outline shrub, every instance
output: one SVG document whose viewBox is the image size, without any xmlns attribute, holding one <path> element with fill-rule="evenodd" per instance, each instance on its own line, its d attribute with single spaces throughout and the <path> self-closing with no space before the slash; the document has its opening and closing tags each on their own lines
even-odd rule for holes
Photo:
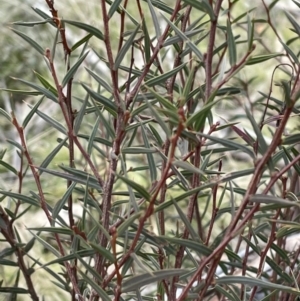
<svg viewBox="0 0 300 301">
<path fill-rule="evenodd" d="M 295 14 L 277 9 L 278 1 L 267 4 L 262 0 L 257 10 L 237 1 L 178 0 L 174 1 L 107 1 L 101 0 L 96 5 L 98 19 L 92 21 L 84 14 L 72 18 L 72 6 L 57 9 L 53 1 L 46 1 L 49 11 L 34 7 L 36 18 L 11 24 L 16 41 L 25 41 L 31 57 L 40 62 L 32 76 L 17 79 L 13 73 L 14 84 L 1 90 L 24 97 L 28 109 L 22 114 L 2 108 L 0 112 L 12 126 L 10 135 L 0 156 L 2 174 L 0 216 L 2 248 L 0 255 L 2 274 L 0 292 L 7 294 L 9 300 L 24 300 L 29 296 L 33 300 L 199 300 L 294 300 L 300 294 L 298 288 L 299 223 L 298 219 L 299 136 L 296 119 L 300 109 L 296 102 L 300 95 L 299 35 L 300 29 L 298 22 L 300 3 L 293 1 L 298 10 Z"/>
</svg>

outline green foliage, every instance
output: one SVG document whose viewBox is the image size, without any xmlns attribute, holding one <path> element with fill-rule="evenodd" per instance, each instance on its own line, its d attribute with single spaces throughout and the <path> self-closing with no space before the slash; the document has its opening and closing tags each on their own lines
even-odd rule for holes
<svg viewBox="0 0 300 301">
<path fill-rule="evenodd" d="M 264 1 L 256 7 L 246 7 L 244 1 L 162 1 L 152 0 L 136 1 L 102 0 L 81 9 L 78 3 L 45 1 L 46 9 L 34 8 L 22 18 L 23 3 L 6 29 L 12 45 L 20 44 L 21 48 L 13 47 L 9 59 L 18 68 L 8 68 L 3 64 L 0 113 L 4 129 L 0 155 L 0 243 L 0 291 L 7 300 L 169 300 L 295 300 L 300 294 L 298 286 L 300 239 L 299 208 L 300 180 L 299 128 L 297 120 L 299 114 L 300 80 L 299 48 L 300 28 L 295 14 L 300 14 L 299 3 L 295 1 L 298 12 L 282 12 L 277 6 L 281 1 L 274 1 L 268 6 Z M 25 51 L 33 70 L 30 76 L 25 72 Z M 17 101 L 24 100 L 21 111 L 6 100 L 10 98 Z M 276 10 L 283 20 L 279 26 L 271 13 Z M 88 19 L 88 7 L 93 13 Z"/>
</svg>

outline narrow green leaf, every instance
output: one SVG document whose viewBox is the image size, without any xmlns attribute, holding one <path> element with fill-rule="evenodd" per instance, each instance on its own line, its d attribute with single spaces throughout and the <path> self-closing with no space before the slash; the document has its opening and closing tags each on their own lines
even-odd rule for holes
<svg viewBox="0 0 300 301">
<path fill-rule="evenodd" d="M 139 212 L 139 209 L 138 204 L 136 200 L 135 194 L 133 191 L 132 187 L 131 187 L 128 185 L 126 185 L 127 187 L 129 198 L 128 204 L 127 207 L 127 216 L 130 216 L 131 210 L 132 208 L 134 211 L 135 212 Z M 125 158 L 125 156 L 120 156 L 122 170 L 124 174 L 125 177 L 128 178 L 128 174 L 126 165 L 124 160 Z M 125 250 L 127 247 L 127 235 L 125 235 L 126 238 L 124 244 L 125 242 Z"/>
<path fill-rule="evenodd" d="M 76 21 L 70 20 L 65 20 L 64 18 L 63 22 L 74 26 L 78 28 L 82 29 L 86 31 L 99 39 L 104 41 L 104 37 L 101 31 L 97 29 L 97 28 L 90 25 L 89 24 Z"/>
<path fill-rule="evenodd" d="M 111 299 L 103 289 L 90 278 L 84 273 L 82 271 L 78 270 L 78 271 L 85 282 L 89 284 L 97 293 L 100 296 L 101 300 L 106 301 L 111 301 Z"/>
<path fill-rule="evenodd" d="M 205 256 L 209 256 L 212 252 L 212 250 L 203 243 L 189 239 L 185 239 L 174 237 L 159 236 L 159 238 L 163 238 L 164 239 L 168 242 L 174 244 L 178 246 L 183 246 L 188 248 L 201 254 Z"/>
<path fill-rule="evenodd" d="M 151 23 L 154 24 L 154 25 L 156 36 L 157 41 L 161 36 L 160 22 L 159 22 L 153 6 L 150 0 L 147 0 L 147 1 L 151 15 L 152 18 Z"/>
<path fill-rule="evenodd" d="M 286 51 L 292 58 L 296 64 L 299 64 L 299 61 L 297 55 L 292 51 L 290 47 L 281 41 L 281 43 L 285 49 Z"/>
<path fill-rule="evenodd" d="M 155 119 L 159 124 L 161 127 L 167 138 L 171 137 L 171 133 L 169 128 L 167 126 L 164 120 L 159 116 L 158 111 L 151 103 L 147 101 L 148 106 L 152 114 Z"/>
<path fill-rule="evenodd" d="M 122 222 L 122 224 L 118 227 L 117 232 L 119 237 L 122 237 L 126 231 L 127 232 L 129 230 L 129 226 L 130 228 L 134 223 L 134 221 L 138 221 L 142 213 L 141 211 L 140 211 L 133 214 Z"/>
<path fill-rule="evenodd" d="M 12 172 L 16 175 L 18 175 L 18 171 L 12 166 L 6 162 L 0 159 L 0 165 L 1 165 L 7 169 Z"/>
<path fill-rule="evenodd" d="M 219 284 L 229 284 L 227 285 L 236 284 L 241 284 L 248 285 L 251 287 L 255 287 L 255 286 L 263 288 L 275 290 L 279 290 L 291 293 L 291 294 L 300 295 L 300 291 L 298 289 L 282 285 L 277 283 L 273 283 L 269 282 L 264 279 L 252 278 L 244 276 L 224 276 L 217 279 L 216 278 L 216 283 Z"/>
<path fill-rule="evenodd" d="M 11 30 L 22 38 L 28 43 L 36 50 L 41 54 L 44 56 L 45 54 L 45 50 L 36 42 L 25 34 L 15 29 L 11 28 Z"/>
<path fill-rule="evenodd" d="M 140 28 L 140 24 L 139 24 L 132 33 L 128 39 L 120 50 L 117 55 L 114 63 L 113 70 L 118 70 L 119 67 L 123 59 L 127 53 L 130 47 L 133 45 L 135 37 Z"/>
<path fill-rule="evenodd" d="M 132 291 L 137 290 L 145 285 L 154 284 L 159 281 L 164 280 L 166 280 L 173 277 L 182 275 L 188 272 L 190 270 L 184 269 L 166 269 L 164 270 L 154 271 L 151 273 L 146 273 L 141 275 L 137 275 L 129 278 L 129 279 L 124 280 L 122 287 L 122 292 L 124 293 Z"/>
<path fill-rule="evenodd" d="M 144 147 L 125 147 L 120 151 L 124 154 L 147 154 L 156 153 L 157 151 L 156 149 Z"/>
<path fill-rule="evenodd" d="M 107 140 L 100 137 L 94 137 L 94 142 L 96 142 L 107 146 L 112 147 L 113 143 L 112 145 L 112 142 Z M 88 135 L 79 134 L 78 137 L 83 138 L 87 140 L 91 139 L 90 138 L 90 136 Z"/>
<path fill-rule="evenodd" d="M 164 19 L 176 33 L 182 40 L 186 42 L 186 44 L 195 54 L 200 61 L 203 61 L 203 56 L 202 54 L 196 45 L 191 41 L 190 40 L 183 32 L 178 29 L 176 25 L 175 25 L 163 15 L 162 16 Z"/>
<path fill-rule="evenodd" d="M 80 130 L 83 118 L 85 116 L 86 108 L 88 103 L 89 95 L 87 94 L 81 107 L 77 115 L 76 116 L 74 123 L 74 131 L 75 135 L 78 135 L 79 130 Z"/>
<path fill-rule="evenodd" d="M 52 246 L 47 242 L 40 237 L 40 236 L 35 234 L 35 233 L 30 230 L 28 230 L 31 234 L 32 235 L 44 246 L 44 248 L 51 252 L 53 254 L 58 258 L 60 257 L 60 253 Z"/>
<path fill-rule="evenodd" d="M 110 7 L 109 11 L 108 12 L 109 19 L 112 18 L 112 17 L 114 14 L 118 9 L 122 1 L 123 0 L 114 0 Z"/>
<path fill-rule="evenodd" d="M 293 159 L 293 158 L 286 148 L 284 146 L 283 148 L 284 152 L 286 155 L 289 161 L 292 161 Z M 297 172 L 300 177 L 300 166 L 298 164 L 294 164 L 293 166 L 294 168 Z M 293 152 L 293 149 L 292 150 Z"/>
<path fill-rule="evenodd" d="M 232 24 L 236 23 L 242 19 L 247 15 L 249 15 L 249 13 L 256 9 L 255 7 L 251 9 L 247 11 L 246 11 L 237 17 L 233 19 L 235 20 L 232 21 Z"/>
<path fill-rule="evenodd" d="M 4 91 L 14 94 L 28 95 L 33 96 L 37 96 L 42 94 L 44 93 L 33 91 L 28 91 L 20 90 L 8 89 L 0 88 L 0 91 Z"/>
<path fill-rule="evenodd" d="M 150 38 L 149 33 L 145 19 L 144 17 L 142 21 L 142 26 L 144 37 L 144 43 L 145 59 L 146 63 L 149 63 L 151 54 L 151 42 Z"/>
<path fill-rule="evenodd" d="M 57 98 L 55 94 L 54 94 L 49 90 L 43 87 L 37 85 L 33 83 L 22 79 L 16 78 L 11 78 L 13 79 L 21 82 L 27 85 L 28 86 L 32 87 L 32 88 L 46 96 L 48 98 L 54 101 L 55 102 L 57 102 Z"/>
<path fill-rule="evenodd" d="M 147 87 L 147 88 L 156 98 L 163 107 L 172 112 L 176 112 L 177 115 L 177 107 L 173 105 L 170 101 L 162 96 L 153 89 Z"/>
<path fill-rule="evenodd" d="M 259 127 L 254 119 L 253 115 L 246 106 L 245 108 L 248 119 L 250 121 L 253 128 L 257 137 L 258 144 L 259 150 L 261 154 L 265 154 L 268 148 L 268 146 L 261 131 Z M 271 159 L 270 162 L 272 161 Z"/>
<path fill-rule="evenodd" d="M 143 198 L 148 201 L 150 200 L 150 195 L 146 189 L 142 186 L 134 181 L 120 175 L 116 174 L 116 176 L 124 182 L 135 190 L 139 193 L 140 193 Z"/>
<path fill-rule="evenodd" d="M 107 249 L 102 247 L 98 244 L 91 242 L 89 242 L 89 245 L 99 254 L 100 254 L 110 262 L 113 263 L 115 262 L 115 258 L 113 254 L 108 251 Z"/>
<path fill-rule="evenodd" d="M 162 148 L 164 143 L 162 138 L 161 136 L 155 127 L 150 124 L 149 123 L 149 128 L 151 133 L 152 133 L 153 136 L 152 136 L 154 140 L 157 144 L 158 146 Z"/>
<path fill-rule="evenodd" d="M 100 85 L 101 86 L 107 91 L 111 93 L 113 92 L 113 90 L 111 86 L 105 81 L 103 77 L 98 76 L 95 72 L 86 67 L 85 66 L 86 71 L 97 81 Z"/>
<path fill-rule="evenodd" d="M 22 124 L 22 127 L 25 129 L 27 125 L 33 116 L 36 112 L 38 108 L 42 102 L 44 98 L 44 97 L 45 96 L 41 97 L 39 101 L 33 106 L 28 114 L 25 118 Z"/>
<path fill-rule="evenodd" d="M 205 177 L 203 178 L 207 178 L 205 176 L 205 172 L 198 168 L 197 168 L 193 165 L 188 162 L 184 161 L 174 161 L 173 164 L 174 166 L 179 167 L 183 169 L 191 172 L 192 173 L 200 174 L 200 175 Z"/>
<path fill-rule="evenodd" d="M 229 59 L 231 67 L 236 65 L 237 55 L 236 45 L 232 30 L 230 21 L 231 20 L 227 19 L 227 39 L 229 54 Z"/>
<path fill-rule="evenodd" d="M 57 171 L 44 168 L 40 167 L 35 167 L 38 169 L 49 174 L 51 174 L 55 176 L 85 185 L 87 182 L 88 179 L 88 186 L 97 190 L 101 191 L 102 189 L 98 182 L 96 178 L 86 173 L 84 177 L 84 172 L 82 172 L 82 175 L 78 174 L 75 175 L 73 174 L 58 172 Z"/>
<path fill-rule="evenodd" d="M 149 166 L 151 182 L 154 183 L 155 180 L 156 182 L 157 176 L 157 170 L 154 158 L 152 154 L 153 153 L 147 153 L 147 158 Z M 141 127 L 143 140 L 146 148 L 147 150 L 151 150 L 150 147 L 150 145 L 148 137 L 147 137 L 145 125 L 144 126 L 141 122 Z"/>
<path fill-rule="evenodd" d="M 286 10 L 285 13 L 290 22 L 294 28 L 296 33 L 297 33 L 300 38 L 300 29 L 299 22 L 296 21 L 291 14 L 289 14 Z"/>
<path fill-rule="evenodd" d="M 56 89 L 41 75 L 35 71 L 33 71 L 35 75 L 39 80 L 44 87 L 51 92 L 57 97 L 58 97 L 58 93 Z"/>
<path fill-rule="evenodd" d="M 66 138 L 60 141 L 60 142 L 53 150 L 44 160 L 41 164 L 40 166 L 41 168 L 45 168 L 51 163 L 53 159 L 65 144 L 68 139 L 68 137 L 66 137 Z M 41 171 L 40 169 L 40 176 L 43 173 L 42 169 Z"/>
<path fill-rule="evenodd" d="M 95 252 L 93 249 L 83 249 L 78 251 L 77 251 L 68 255 L 63 256 L 54 260 L 52 260 L 43 265 L 43 267 L 50 266 L 50 265 L 59 263 L 59 264 L 63 263 L 67 261 L 73 260 L 77 258 L 91 257 L 92 256 L 96 253 Z"/>
<path fill-rule="evenodd" d="M 55 205 L 52 212 L 52 217 L 53 221 L 52 222 L 54 226 L 55 222 L 55 221 L 60 212 L 64 206 L 65 204 L 68 200 L 73 191 L 76 186 L 77 183 L 75 182 L 73 182 L 68 188 L 64 195 Z"/>
<path fill-rule="evenodd" d="M 6 141 L 10 144 L 16 147 L 22 152 L 24 151 L 23 147 L 17 142 L 13 140 L 7 139 Z"/>
<path fill-rule="evenodd" d="M 4 110 L 1 108 L 0 109 L 0 115 L 1 115 L 6 118 L 10 123 L 12 120 L 11 116 Z"/>
<path fill-rule="evenodd" d="M 230 286 L 227 288 L 226 286 L 226 289 L 225 289 L 218 285 L 216 285 L 215 288 L 216 291 L 222 296 L 226 297 L 226 300 L 235 301 L 240 301 L 240 300 L 239 296 L 237 296 L 233 289 L 232 290 Z M 226 290 L 227 289 L 228 289 L 228 291 Z"/>
<path fill-rule="evenodd" d="M 74 44 L 71 48 L 71 50 L 72 52 L 76 50 L 78 48 L 83 44 L 89 41 L 92 36 L 94 35 L 91 34 L 89 34 L 87 35 Z"/>
<path fill-rule="evenodd" d="M 90 156 L 91 155 L 94 142 L 95 137 L 98 131 L 100 122 L 100 117 L 98 117 L 96 121 L 92 131 L 88 142 L 87 152 Z"/>
<path fill-rule="evenodd" d="M 187 119 L 186 123 L 186 127 L 188 127 L 192 126 L 192 124 L 200 119 L 203 119 L 203 123 L 204 123 L 206 118 L 212 107 L 218 103 L 220 101 L 218 100 L 211 102 L 205 104 L 201 109 L 201 110 L 195 113 Z"/>
<path fill-rule="evenodd" d="M 283 87 L 284 97 L 284 101 L 286 105 L 288 108 L 292 107 L 294 103 L 293 102 L 291 99 L 291 82 L 289 81 L 283 81 L 282 79 L 281 84 L 282 89 Z"/>
<path fill-rule="evenodd" d="M 0 190 L 0 194 L 13 198 L 17 200 L 19 200 L 25 203 L 39 207 L 40 207 L 40 203 L 38 202 L 34 199 L 30 197 L 17 193 L 15 193 L 7 191 Z"/>
<path fill-rule="evenodd" d="M 27 230 L 31 231 L 32 230 L 36 231 L 43 232 L 55 233 L 65 235 L 72 235 L 73 233 L 73 231 L 71 229 L 63 227 L 35 227 L 31 228 L 27 228 Z"/>
<path fill-rule="evenodd" d="M 198 133 L 198 135 L 208 139 L 210 140 L 232 148 L 235 149 L 242 151 L 243 153 L 247 153 L 250 157 L 254 159 L 255 157 L 254 153 L 250 149 L 245 146 L 234 142 L 227 139 L 223 139 L 208 135 L 207 135 L 203 133 Z"/>
<path fill-rule="evenodd" d="M 187 63 L 184 63 L 175 68 L 158 76 L 154 77 L 149 80 L 146 81 L 145 84 L 147 87 L 151 87 L 157 85 L 165 84 L 165 81 L 171 77 L 174 76 L 180 71 L 187 66 Z"/>
<path fill-rule="evenodd" d="M 163 45 L 164 47 L 172 45 L 177 43 L 183 41 L 179 35 L 175 35 L 175 36 L 169 38 L 165 40 L 164 44 Z M 197 29 L 195 30 L 190 31 L 186 31 L 185 30 L 184 35 L 189 38 L 194 36 L 204 31 L 204 29 Z"/>
<path fill-rule="evenodd" d="M 59 28 L 57 26 L 56 29 L 56 33 L 54 39 L 52 41 L 51 58 L 52 62 L 56 61 L 55 60 L 55 58 L 57 46 L 58 42 L 59 44 L 58 39 L 59 37 L 61 32 Z M 48 60 L 45 60 L 47 65 L 49 64 Z M 70 58 L 71 57 L 68 57 L 68 61 Z"/>
<path fill-rule="evenodd" d="M 101 119 L 101 123 L 102 123 L 104 128 L 105 128 L 108 135 L 109 136 L 113 139 L 115 138 L 115 131 L 112 125 L 109 121 L 108 118 L 105 117 L 97 105 L 96 105 L 94 100 L 92 99 L 94 106 L 96 110 L 95 111 L 96 115 Z M 108 141 L 111 145 L 112 145 L 112 142 Z M 96 140 L 100 137 L 98 137 L 94 139 Z"/>
<path fill-rule="evenodd" d="M 252 202 L 257 203 L 272 204 L 276 204 L 286 206 L 295 206 L 300 207 L 300 204 L 293 201 L 289 201 L 289 200 L 273 196 L 269 195 L 260 194 L 256 194 L 254 195 L 253 195 L 248 199 Z"/>
<path fill-rule="evenodd" d="M 189 184 L 185 176 L 173 165 L 171 165 L 171 169 L 174 173 L 176 177 L 176 181 L 177 181 L 182 184 L 182 185 L 185 190 L 189 190 L 190 188 Z M 161 151 L 159 151 L 159 154 L 166 163 L 168 161 L 168 157 Z M 169 186 L 169 189 L 172 184 L 172 181 Z"/>
<path fill-rule="evenodd" d="M 181 107 L 185 105 L 190 98 L 187 96 L 190 94 L 193 84 L 194 84 L 195 74 L 196 65 L 194 63 L 189 71 L 188 77 L 185 83 L 185 85 L 182 94 L 181 98 L 183 98 L 180 101 L 180 105 Z"/>
<path fill-rule="evenodd" d="M 253 21 L 251 20 L 249 15 L 247 15 L 247 27 L 248 31 L 247 29 L 248 41 L 248 51 L 252 51 L 251 50 L 253 46 L 254 32 L 254 28 Z"/>
<path fill-rule="evenodd" d="M 66 135 L 67 133 L 67 131 L 65 127 L 60 123 L 59 122 L 48 115 L 37 109 L 36 110 L 37 115 L 38 115 L 53 127 L 62 133 Z M 32 108 L 32 106 L 29 107 Z"/>
<path fill-rule="evenodd" d="M 274 54 L 269 54 L 263 55 L 253 56 L 248 59 L 246 63 L 246 65 L 252 65 L 260 63 L 276 57 L 281 56 L 283 55 L 280 53 L 272 53 Z"/>
<path fill-rule="evenodd" d="M 26 22 L 20 21 L 14 22 L 11 24 L 15 25 L 27 27 L 34 27 L 36 25 L 41 25 L 43 24 L 50 23 L 54 20 L 50 19 L 46 19 L 48 20 L 40 21 Z"/>
<path fill-rule="evenodd" d="M 281 1 L 279 0 L 275 0 L 269 4 L 268 9 L 270 10 L 276 5 L 278 1 Z"/>
<path fill-rule="evenodd" d="M 214 21 L 216 17 L 215 16 L 213 9 L 207 0 L 196 1 L 194 0 L 184 0 L 182 1 L 189 5 L 190 5 L 198 10 L 209 14 L 211 22 L 212 21 Z"/>
<path fill-rule="evenodd" d="M 248 168 L 250 169 L 240 170 L 242 171 L 232 172 L 227 174 L 222 178 L 222 182 L 227 182 L 232 180 L 237 179 L 241 177 L 246 176 L 253 174 L 254 170 L 254 168 Z"/>
<path fill-rule="evenodd" d="M 89 52 L 88 50 L 84 55 L 82 55 L 74 65 L 70 68 L 62 81 L 62 88 L 66 86 L 66 85 L 74 76 L 74 75 L 77 71 L 80 66 L 87 56 Z"/>
<path fill-rule="evenodd" d="M 0 286 L 0 293 L 15 294 L 29 294 L 30 292 L 26 289 L 18 287 L 4 287 Z"/>
<path fill-rule="evenodd" d="M 115 112 L 117 111 L 117 107 L 114 102 L 113 102 L 109 99 L 98 93 L 97 93 L 91 89 L 86 85 L 82 83 L 82 85 L 86 91 L 90 94 L 91 97 L 95 99 L 95 101 L 99 102 L 107 109 L 111 109 L 109 110 Z"/>
<path fill-rule="evenodd" d="M 83 266 L 86 270 L 85 274 L 89 273 L 90 273 L 90 274 L 93 278 L 94 279 L 98 279 L 96 280 L 100 283 L 102 280 L 102 278 L 100 274 L 95 270 L 93 266 L 87 263 L 84 259 L 77 255 L 77 257 L 82 264 Z"/>
<path fill-rule="evenodd" d="M 51 16 L 47 14 L 43 11 L 37 8 L 33 7 L 31 7 L 33 11 L 44 19 L 46 20 L 50 20 L 50 24 L 54 26 L 52 27 L 56 27 L 56 25 L 53 20 Z"/>
<path fill-rule="evenodd" d="M 0 261 L 0 265 L 5 266 L 9 266 L 18 267 L 18 263 L 15 262 L 7 259 L 2 259 L 1 257 Z"/>
<path fill-rule="evenodd" d="M 175 202 L 173 200 L 173 203 L 179 215 L 181 220 L 184 224 L 186 228 L 189 232 L 189 235 L 190 233 L 192 239 L 196 241 L 199 241 L 200 239 L 196 232 L 189 221 L 186 215 L 181 209 L 179 205 Z"/>
</svg>

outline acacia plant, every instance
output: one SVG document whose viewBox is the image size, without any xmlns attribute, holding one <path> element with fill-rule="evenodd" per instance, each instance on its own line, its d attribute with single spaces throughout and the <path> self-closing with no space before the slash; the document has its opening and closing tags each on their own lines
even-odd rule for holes
<svg viewBox="0 0 300 301">
<path fill-rule="evenodd" d="M 13 135 L 1 143 L 0 161 L 2 177 L 0 194 L 1 278 L 0 292 L 10 300 L 162 300 L 295 300 L 299 294 L 299 246 L 297 242 L 299 226 L 298 178 L 300 173 L 298 141 L 300 136 L 297 121 L 300 108 L 296 101 L 300 97 L 299 24 L 300 5 L 298 1 L 290 1 L 298 10 L 293 12 L 283 11 L 278 7 L 281 2 L 222 0 L 101 0 L 94 3 L 98 21 L 90 21 L 88 16 L 70 17 L 73 7 L 45 0 L 45 9 L 33 8 L 36 17 L 29 20 L 13 20 L 10 29 L 16 41 L 26 41 L 30 56 L 38 62 L 32 76 L 17 78 L 12 74 L 13 88 L 3 87 L 2 95 L 21 95 L 27 108 L 22 115 L 1 108 L 1 115 L 9 124 Z"/>
</svg>

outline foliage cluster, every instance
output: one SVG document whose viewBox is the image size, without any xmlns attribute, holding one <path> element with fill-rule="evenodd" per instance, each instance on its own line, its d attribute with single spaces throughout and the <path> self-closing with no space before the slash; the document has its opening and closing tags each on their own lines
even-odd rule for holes
<svg viewBox="0 0 300 301">
<path fill-rule="evenodd" d="M 11 132 L 0 155 L 1 174 L 8 179 L 1 181 L 0 199 L 1 279 L 0 293 L 12 300 L 105 300 L 295 300 L 299 294 L 299 200 L 300 152 L 298 146 L 300 136 L 296 121 L 300 112 L 297 102 L 300 96 L 299 23 L 300 5 L 298 1 L 292 1 L 298 10 L 293 13 L 279 11 L 278 6 L 282 1 L 267 3 L 263 0 L 255 7 L 247 7 L 240 0 L 178 0 L 170 1 L 148 0 L 100 0 L 94 6 L 98 13 L 98 20 L 72 18 L 66 9 L 56 7 L 55 1 L 45 0 L 48 9 L 33 8 L 34 17 L 12 23 L 10 30 L 26 49 L 26 56 L 38 60 L 40 65 L 32 75 L 13 77 L 2 87 L 3 95 L 25 99 L 27 110 L 23 117 L 8 108 L 7 103 L 0 110 L 1 118 L 10 124 Z M 253 87 L 263 80 L 262 91 L 254 92 Z M 50 38 L 42 40 L 32 35 L 37 33 Z M 278 16 L 286 21 L 279 27 Z M 16 57 L 7 59 L 15 63 Z M 7 152 L 17 154 L 13 158 Z"/>
</svg>

